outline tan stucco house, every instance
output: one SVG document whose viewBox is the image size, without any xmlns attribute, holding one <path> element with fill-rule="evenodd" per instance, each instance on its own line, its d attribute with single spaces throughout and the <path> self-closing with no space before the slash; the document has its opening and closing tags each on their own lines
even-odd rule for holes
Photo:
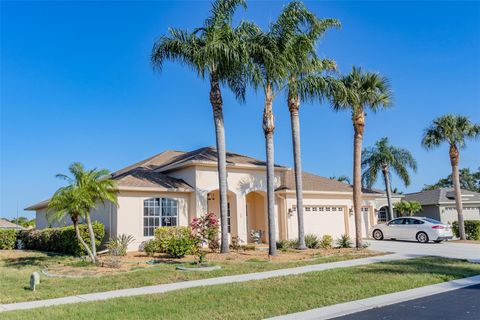
<svg viewBox="0 0 480 320">
<path fill-rule="evenodd" d="M 216 153 L 214 148 L 207 147 L 189 152 L 166 151 L 127 167 L 112 174 L 112 178 L 117 181 L 119 190 L 118 207 L 110 203 L 99 205 L 92 213 L 93 219 L 101 221 L 105 225 L 107 236 L 114 236 L 122 233 L 133 235 L 136 240 L 130 249 L 137 250 L 145 240 L 152 239 L 155 227 L 186 225 L 195 217 L 207 212 L 213 212 L 219 215 L 219 198 Z M 229 230 L 230 236 L 237 236 L 244 242 L 251 242 L 250 233 L 252 229 L 266 231 L 267 222 L 266 209 L 266 171 L 265 162 L 246 156 L 228 152 L 227 157 L 228 185 Z M 307 173 L 303 173 L 305 232 L 320 235 L 328 234 L 336 238 L 343 234 L 354 236 L 354 225 L 352 191 L 352 186 L 338 181 Z M 275 169 L 275 202 L 277 239 L 293 239 L 297 237 L 297 225 L 295 191 L 293 169 L 276 164 Z M 364 190 L 362 213 L 362 230 L 366 236 L 370 226 L 376 223 L 379 209 L 384 208 L 385 197 L 383 193 L 375 190 Z M 36 223 L 38 229 L 50 227 L 46 217 L 47 200 L 31 206 L 25 210 L 36 210 Z"/>
</svg>

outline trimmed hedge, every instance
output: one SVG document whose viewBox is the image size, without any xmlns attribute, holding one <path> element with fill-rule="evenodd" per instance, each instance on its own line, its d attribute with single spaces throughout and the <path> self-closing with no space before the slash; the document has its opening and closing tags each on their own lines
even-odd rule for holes
<svg viewBox="0 0 480 320">
<path fill-rule="evenodd" d="M 181 227 L 160 227 L 155 230 L 155 240 L 157 241 L 160 252 L 166 253 L 172 257 L 177 258 L 181 258 L 188 254 L 192 254 L 195 248 L 196 243 L 191 234 L 191 231 L 189 227 L 179 226 Z"/>
<path fill-rule="evenodd" d="M 14 229 L 0 229 L 0 250 L 10 250 L 14 248 L 16 243 L 17 231 Z"/>
<path fill-rule="evenodd" d="M 465 232 L 467 240 L 480 240 L 480 220 L 465 220 L 464 222 L 465 228 Z M 454 221 L 452 225 L 453 231 L 456 237 L 459 237 L 459 234 L 458 221 Z"/>
<path fill-rule="evenodd" d="M 50 228 L 39 230 L 25 230 L 19 232 L 17 238 L 21 240 L 23 249 L 43 251 L 60 253 L 80 256 L 86 254 L 86 252 L 78 241 L 73 226 L 66 226 L 68 227 L 54 228 Z M 93 222 L 93 228 L 95 236 L 97 249 L 104 238 L 105 234 L 104 225 L 98 222 Z M 90 244 L 90 240 L 87 224 L 80 224 L 79 227 L 81 236 L 89 246 Z"/>
</svg>

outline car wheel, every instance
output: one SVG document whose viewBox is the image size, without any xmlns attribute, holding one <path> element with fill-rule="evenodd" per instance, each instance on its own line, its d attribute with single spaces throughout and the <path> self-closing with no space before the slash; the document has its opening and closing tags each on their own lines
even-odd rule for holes
<svg viewBox="0 0 480 320">
<path fill-rule="evenodd" d="M 416 238 L 418 242 L 423 243 L 427 243 L 429 240 L 428 235 L 424 232 L 419 232 L 418 234 L 417 232 Z"/>
<path fill-rule="evenodd" d="M 373 238 L 376 240 L 383 240 L 383 235 L 382 231 L 381 231 L 377 229 L 373 231 Z"/>
<path fill-rule="evenodd" d="M 444 240 L 434 240 L 434 243 L 440 243 Z"/>
</svg>

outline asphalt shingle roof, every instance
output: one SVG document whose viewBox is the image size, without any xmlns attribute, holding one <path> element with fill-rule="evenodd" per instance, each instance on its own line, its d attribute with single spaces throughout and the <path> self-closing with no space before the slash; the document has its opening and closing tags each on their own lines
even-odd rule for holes
<svg viewBox="0 0 480 320">
<path fill-rule="evenodd" d="M 25 228 L 16 224 L 3 219 L 0 219 L 0 229 L 21 229 L 21 230 L 25 229 Z"/>
<path fill-rule="evenodd" d="M 455 203 L 454 190 L 453 188 L 439 188 L 441 189 L 428 190 L 415 193 L 410 193 L 405 195 L 405 201 L 417 201 L 423 205 L 436 205 L 442 203 Z M 463 189 L 461 189 L 462 201 L 476 202 L 480 202 L 480 193 L 478 193 Z"/>
</svg>

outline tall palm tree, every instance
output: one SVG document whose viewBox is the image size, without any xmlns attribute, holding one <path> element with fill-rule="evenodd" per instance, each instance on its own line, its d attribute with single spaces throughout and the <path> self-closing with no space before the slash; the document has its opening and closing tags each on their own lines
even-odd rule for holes
<svg viewBox="0 0 480 320">
<path fill-rule="evenodd" d="M 378 172 L 382 172 L 386 192 L 387 196 L 388 210 L 389 215 L 388 220 L 393 219 L 393 205 L 392 200 L 390 178 L 391 174 L 390 169 L 401 179 L 406 187 L 410 184 L 409 168 L 416 172 L 417 168 L 417 164 L 411 153 L 408 150 L 390 145 L 387 137 L 384 137 L 376 142 L 374 147 L 365 148 L 362 153 L 362 167 L 364 170 L 362 176 L 362 180 L 367 188 L 371 188 L 377 179 Z"/>
<path fill-rule="evenodd" d="M 350 74 L 340 77 L 340 81 L 344 84 L 344 90 L 337 91 L 332 99 L 332 105 L 335 111 L 346 110 L 350 110 L 352 116 L 352 120 L 354 131 L 353 173 L 353 197 L 355 224 L 356 242 L 356 248 L 362 247 L 361 210 L 362 203 L 361 176 L 361 155 L 363 138 L 365 127 L 366 108 L 376 113 L 379 109 L 387 108 L 391 105 L 392 95 L 389 85 L 388 80 L 376 73 L 365 72 L 360 68 L 354 66 Z"/>
<path fill-rule="evenodd" d="M 449 114 L 434 119 L 432 123 L 425 131 L 422 140 L 422 145 L 429 150 L 437 147 L 444 142 L 449 143 L 449 153 L 452 170 L 452 176 L 458 220 L 460 239 L 466 240 L 461 195 L 459 172 L 459 168 L 460 150 L 466 146 L 466 140 L 476 138 L 480 136 L 480 124 L 472 123 L 468 117 L 459 115 Z"/>
<path fill-rule="evenodd" d="M 169 36 L 162 36 L 154 45 L 151 58 L 153 65 L 160 70 L 165 60 L 176 61 L 188 65 L 203 79 L 208 77 L 210 84 L 210 102 L 212 106 L 216 140 L 220 202 L 221 236 L 221 252 L 226 254 L 229 250 L 228 239 L 228 225 L 227 180 L 226 157 L 225 134 L 221 85 L 227 85 L 234 93 L 238 100 L 245 101 L 245 83 L 243 75 L 243 67 L 247 53 L 243 48 L 245 44 L 238 35 L 243 26 L 241 25 L 235 29 L 231 28 L 232 18 L 236 9 L 240 6 L 246 7 L 246 0 L 215 0 L 212 4 L 210 15 L 204 22 L 203 26 L 191 32 L 177 29 L 169 29 Z"/>
<path fill-rule="evenodd" d="M 86 210 L 85 208 L 95 204 L 87 197 L 85 197 L 84 191 L 77 186 L 73 185 L 68 185 L 70 186 L 63 187 L 57 190 L 49 202 L 47 210 L 47 217 L 49 221 L 58 221 L 63 220 L 65 216 L 69 216 L 74 227 L 76 237 L 80 244 L 87 253 L 93 263 L 95 263 L 96 259 L 91 249 L 81 236 L 78 225 L 80 220 L 85 218 Z"/>
<path fill-rule="evenodd" d="M 288 59 L 287 104 L 290 114 L 293 153 L 297 211 L 298 233 L 298 249 L 306 249 L 303 212 L 303 192 L 299 111 L 301 102 L 306 100 L 321 99 L 335 89 L 336 80 L 323 74 L 325 70 L 329 71 L 337 69 L 334 61 L 325 59 L 318 59 L 315 53 L 317 40 L 330 28 L 341 26 L 337 19 L 319 19 L 305 8 L 301 2 L 292 2 L 285 10 L 283 25 L 292 25 L 296 28 L 283 28 L 288 32 L 294 31 L 289 37 L 282 36 L 286 40 L 282 45 L 282 53 Z M 307 29 L 301 28 L 303 24 Z"/>
<path fill-rule="evenodd" d="M 77 217 L 77 223 L 79 217 L 84 218 L 88 228 L 90 240 L 92 261 L 95 263 L 97 254 L 96 253 L 95 236 L 90 215 L 90 210 L 94 208 L 100 203 L 110 202 L 117 205 L 117 195 L 118 191 L 116 187 L 116 182 L 109 178 L 110 172 L 105 169 L 98 170 L 96 169 L 86 170 L 82 164 L 75 162 L 69 168 L 71 175 L 58 174 L 55 176 L 68 182 L 68 186 L 60 189 L 60 196 L 54 201 L 51 210 L 60 209 L 59 215 L 62 216 L 68 213 L 72 218 L 72 214 Z M 59 201 L 64 197 L 70 197 L 75 200 L 74 205 L 80 208 L 71 214 L 68 210 L 70 204 L 60 204 Z"/>
</svg>

